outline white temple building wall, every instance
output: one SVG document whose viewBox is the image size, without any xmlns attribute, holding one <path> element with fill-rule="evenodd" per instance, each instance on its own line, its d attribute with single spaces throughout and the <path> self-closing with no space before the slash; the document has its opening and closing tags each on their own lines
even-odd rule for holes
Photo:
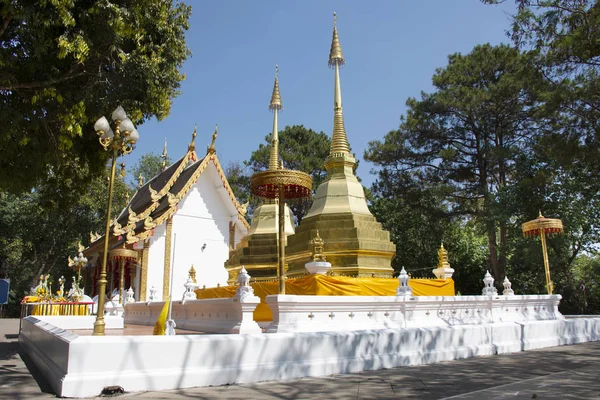
<svg viewBox="0 0 600 400">
<path fill-rule="evenodd" d="M 228 273 L 223 265 L 229 256 L 229 223 L 235 222 L 235 246 L 246 233 L 246 228 L 237 220 L 238 212 L 222 182 L 214 165 L 210 163 L 202 173 L 194 185 L 178 205 L 178 209 L 172 217 L 171 262 L 173 266 L 172 277 L 172 294 L 174 300 L 181 300 L 185 289 L 183 285 L 187 280 L 189 269 L 193 265 L 197 273 L 197 285 L 210 287 L 227 284 Z M 150 289 L 153 285 L 156 289 L 156 300 L 164 299 L 163 287 L 166 234 L 166 222 L 156 228 L 150 240 L 146 299 L 149 299 Z"/>
</svg>

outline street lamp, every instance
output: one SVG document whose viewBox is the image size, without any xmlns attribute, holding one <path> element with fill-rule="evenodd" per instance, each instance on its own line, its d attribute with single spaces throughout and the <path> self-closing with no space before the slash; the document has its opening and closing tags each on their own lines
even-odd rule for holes
<svg viewBox="0 0 600 400">
<path fill-rule="evenodd" d="M 139 135 L 133 123 L 127 116 L 123 108 L 120 106 L 112 112 L 112 116 L 115 126 L 115 130 L 113 131 L 108 120 L 104 116 L 96 121 L 94 128 L 99 137 L 99 142 L 106 151 L 112 151 L 112 159 L 106 219 L 106 226 L 104 240 L 104 247 L 100 278 L 98 281 L 98 305 L 97 316 L 94 326 L 93 335 L 105 335 L 105 328 L 104 311 L 106 286 L 107 282 L 106 277 L 106 268 L 108 253 L 108 249 L 111 217 L 110 219 L 113 191 L 113 187 L 116 165 L 116 160 L 118 156 L 129 154 L 133 149 L 133 145 L 137 142 Z"/>
</svg>

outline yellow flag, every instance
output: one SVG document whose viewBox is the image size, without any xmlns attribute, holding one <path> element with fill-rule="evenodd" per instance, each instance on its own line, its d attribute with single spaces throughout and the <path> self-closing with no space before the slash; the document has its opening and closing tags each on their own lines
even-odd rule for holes
<svg viewBox="0 0 600 400">
<path fill-rule="evenodd" d="M 171 298 L 168 298 L 163 307 L 156 323 L 153 331 L 153 335 L 165 335 L 166 326 L 166 322 L 168 314 L 170 299 Z"/>
</svg>

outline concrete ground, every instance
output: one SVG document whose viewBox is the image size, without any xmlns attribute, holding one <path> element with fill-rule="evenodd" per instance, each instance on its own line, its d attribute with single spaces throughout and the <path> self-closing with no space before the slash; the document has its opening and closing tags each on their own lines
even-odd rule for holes
<svg viewBox="0 0 600 400">
<path fill-rule="evenodd" d="M 178 399 L 183 398 L 208 399 L 455 399 L 600 399 L 600 341 L 582 344 L 557 347 L 505 355 L 481 357 L 421 366 L 405 367 L 360 373 L 274 382 L 216 387 L 203 387 L 157 392 L 125 393 L 118 397 L 141 399 Z M 35 399 L 54 398 L 52 391 L 28 358 L 20 353 L 17 336 L 19 324 L 18 319 L 0 319 L 0 399 Z"/>
</svg>

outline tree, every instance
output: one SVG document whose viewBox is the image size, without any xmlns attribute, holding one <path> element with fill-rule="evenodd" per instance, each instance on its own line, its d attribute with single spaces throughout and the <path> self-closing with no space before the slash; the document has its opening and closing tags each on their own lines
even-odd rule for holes
<svg viewBox="0 0 600 400">
<path fill-rule="evenodd" d="M 155 115 L 160 120 L 169 114 L 172 98 L 177 95 L 180 82 L 185 77 L 179 71 L 189 52 L 184 41 L 191 8 L 181 3 L 169 0 L 111 1 L 56 1 L 36 0 L 24 1 L 4 0 L 0 6 L 0 123 L 3 127 L 0 137 L 0 189 L 14 193 L 25 192 L 50 178 L 58 185 L 53 192 L 59 196 L 67 196 L 89 181 L 91 177 L 101 175 L 108 155 L 100 149 L 93 127 L 94 121 L 121 104 L 135 123 L 139 124 Z"/>
<path fill-rule="evenodd" d="M 537 124 L 536 116 L 539 106 L 537 91 L 542 78 L 531 62 L 530 55 L 505 45 L 494 47 L 488 44 L 476 46 L 469 55 L 450 54 L 447 68 L 437 70 L 432 80 L 437 91 L 430 94 L 422 93 L 421 100 L 412 99 L 407 100 L 408 111 L 398 130 L 388 133 L 383 141 L 372 141 L 364 157 L 380 166 L 385 172 L 381 174 L 378 184 L 388 188 L 392 192 L 401 194 L 405 188 L 419 196 L 429 192 L 439 193 L 444 198 L 444 206 L 428 211 L 448 217 L 457 216 L 475 219 L 485 230 L 488 241 L 488 266 L 497 281 L 504 279 L 508 250 L 507 225 L 511 216 L 505 212 L 507 204 L 506 190 L 513 183 L 516 158 L 524 152 L 535 135 Z"/>
<path fill-rule="evenodd" d="M 287 126 L 278 134 L 279 146 L 279 156 L 287 169 L 303 171 L 311 176 L 313 180 L 313 192 L 325 179 L 327 174 L 324 168 L 324 161 L 329 154 L 330 148 L 330 142 L 328 136 L 323 132 L 318 133 L 301 125 Z M 268 169 L 271 146 L 272 135 L 268 134 L 265 138 L 266 144 L 260 144 L 258 149 L 253 152 L 250 159 L 245 163 L 253 173 Z M 301 200 L 292 202 L 288 205 L 299 223 L 312 205 L 312 200 Z"/>
<path fill-rule="evenodd" d="M 139 176 L 141 175 L 144 182 L 148 182 L 163 170 L 163 164 L 168 167 L 172 162 L 168 155 L 164 161 L 162 156 L 152 153 L 148 153 L 141 156 L 136 164 L 132 167 L 131 172 L 134 180 L 129 184 L 134 188 L 138 186 L 139 182 Z"/>
<path fill-rule="evenodd" d="M 57 280 L 62 274 L 69 279 L 74 273 L 67 268 L 67 257 L 76 255 L 77 242 L 81 241 L 84 245 L 89 244 L 89 232 L 103 232 L 106 219 L 106 208 L 108 196 L 108 170 L 79 191 L 76 203 L 72 204 L 66 212 L 60 203 L 48 201 L 48 196 L 44 195 L 45 188 L 19 195 L 0 192 L 0 276 L 11 278 L 11 293 L 9 308 L 12 315 L 18 315 L 18 305 L 23 296 L 35 285 L 39 276 L 43 274 L 51 274 L 56 286 Z M 120 179 L 115 179 L 112 214 L 113 218 L 122 210 L 126 203 L 126 184 Z"/>
</svg>

